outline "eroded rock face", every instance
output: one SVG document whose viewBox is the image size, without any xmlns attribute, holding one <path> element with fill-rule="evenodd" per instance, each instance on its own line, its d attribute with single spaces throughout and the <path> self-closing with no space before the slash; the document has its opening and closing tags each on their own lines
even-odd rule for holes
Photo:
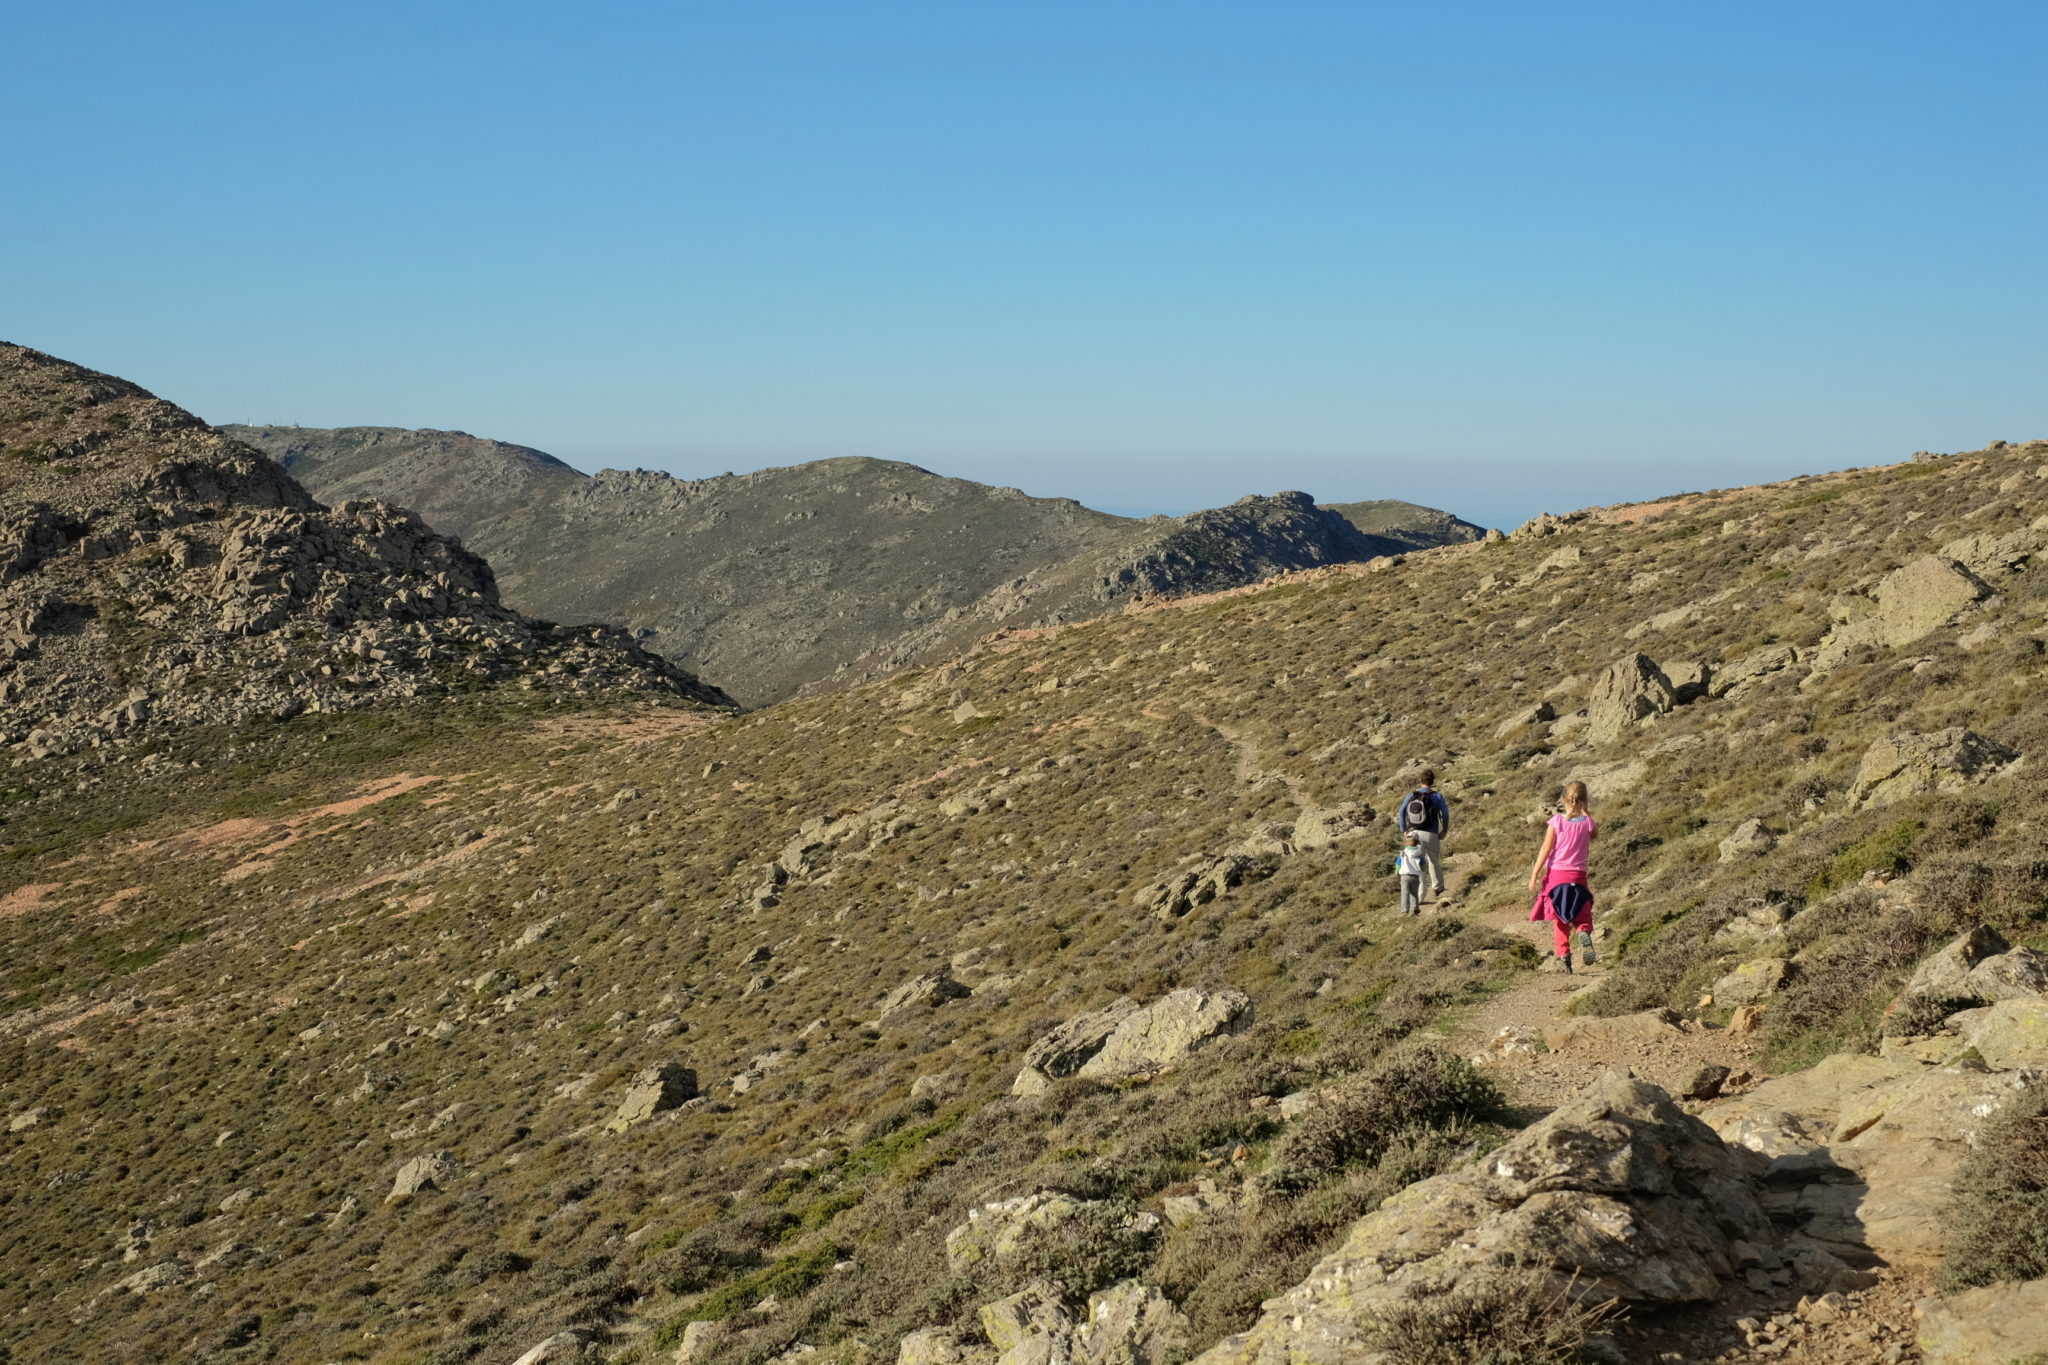
<svg viewBox="0 0 2048 1365">
<path fill-rule="evenodd" d="M 1649 1304 L 1700 1302 L 1716 1298 L 1739 1271 L 1732 1245 L 1776 1240 L 1750 1186 L 1765 1164 L 1753 1153 L 1728 1146 L 1658 1089 L 1616 1069 L 1480 1163 L 1408 1187 L 1355 1226 L 1341 1249 L 1320 1263 L 1303 1283 L 1271 1302 L 1257 1325 L 1199 1357 L 1209 1365 L 1255 1361 L 1265 1365 L 1327 1365 L 1366 1358 L 1361 1325 L 1377 1303 L 1432 1297 L 1495 1269 L 1504 1259 L 1543 1266 L 1576 1295 Z M 1828 1275 L 1842 1267 L 1813 1249 L 1805 1263 Z"/>
<path fill-rule="evenodd" d="M 2020 757 L 2016 751 L 1960 726 L 1929 734 L 1899 734 L 1874 742 L 1864 755 L 1848 794 L 1852 807 L 1883 805 L 1926 792 L 1958 790 L 1988 780 L 2004 771 Z"/>
</svg>

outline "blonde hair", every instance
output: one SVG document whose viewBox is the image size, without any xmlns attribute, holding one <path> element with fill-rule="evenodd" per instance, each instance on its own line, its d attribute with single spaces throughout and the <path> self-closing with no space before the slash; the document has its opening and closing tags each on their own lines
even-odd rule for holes
<svg viewBox="0 0 2048 1365">
<path fill-rule="evenodd" d="M 1563 787 L 1562 797 L 1567 813 L 1590 813 L 1590 802 L 1588 790 L 1583 781 L 1572 780 Z"/>
</svg>

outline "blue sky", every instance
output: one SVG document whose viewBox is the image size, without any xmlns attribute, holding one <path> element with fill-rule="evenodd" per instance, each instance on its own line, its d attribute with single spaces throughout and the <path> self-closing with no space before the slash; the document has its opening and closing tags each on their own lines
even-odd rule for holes
<svg viewBox="0 0 2048 1365">
<path fill-rule="evenodd" d="M 1183 509 L 1291 486 L 1327 499 L 1403 496 L 1506 525 L 1536 512 L 2047 435 L 2048 7 L 2031 4 L 1869 4 L 861 3 L 142 4 L 16 7 L 0 31 L 10 128 L 0 185 L 0 335 L 136 379 L 212 420 L 454 427 L 540 446 L 583 466 L 636 465 L 700 474 L 864 453 L 1106 506 Z"/>
</svg>

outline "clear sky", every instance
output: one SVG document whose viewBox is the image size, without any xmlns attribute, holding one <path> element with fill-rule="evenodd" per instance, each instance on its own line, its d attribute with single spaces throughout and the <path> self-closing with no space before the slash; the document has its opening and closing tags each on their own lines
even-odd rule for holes
<svg viewBox="0 0 2048 1365">
<path fill-rule="evenodd" d="M 212 420 L 452 427 L 540 446 L 586 468 L 629 464 L 699 474 L 863 453 L 1112 507 L 1180 510 L 1293 486 L 1328 500 L 1404 496 L 1505 525 L 1537 512 L 2048 434 L 2048 5 L 2023 3 L 1389 3 L 784 0 L 779 3 L 94 3 L 14 6 L 0 25 L 7 128 L 0 168 L 0 335 L 135 379 Z"/>
</svg>

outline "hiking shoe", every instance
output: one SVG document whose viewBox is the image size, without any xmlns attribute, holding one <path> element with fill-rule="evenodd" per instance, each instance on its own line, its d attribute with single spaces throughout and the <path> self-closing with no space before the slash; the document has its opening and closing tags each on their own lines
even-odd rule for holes
<svg viewBox="0 0 2048 1365">
<path fill-rule="evenodd" d="M 1572 953 L 1568 951 L 1558 955 L 1560 961 L 1562 965 L 1562 969 L 1565 974 L 1573 974 Z"/>
<path fill-rule="evenodd" d="M 1597 960 L 1597 954 L 1589 931 L 1581 930 L 1578 936 L 1581 952 L 1582 961 L 1586 964 L 1594 964 Z"/>
</svg>

